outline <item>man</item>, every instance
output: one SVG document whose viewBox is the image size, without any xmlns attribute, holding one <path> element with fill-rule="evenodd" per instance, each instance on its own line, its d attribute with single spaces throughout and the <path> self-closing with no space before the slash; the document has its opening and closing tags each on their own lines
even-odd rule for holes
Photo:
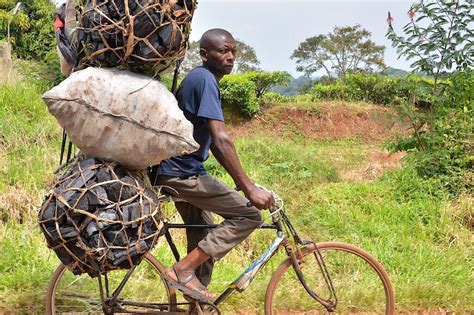
<svg viewBox="0 0 474 315">
<path fill-rule="evenodd" d="M 208 230 L 200 229 L 187 229 L 188 247 L 188 255 L 166 271 L 165 276 L 169 283 L 182 291 L 186 295 L 199 300 L 209 301 L 214 295 L 206 289 L 212 272 L 213 262 L 220 259 L 262 224 L 262 217 L 258 209 L 270 209 L 275 202 L 271 193 L 258 188 L 245 173 L 240 163 L 233 141 L 226 131 L 221 104 L 218 82 L 225 75 L 231 73 L 235 59 L 236 42 L 230 33 L 221 29 L 212 29 L 204 33 L 200 41 L 200 54 L 203 64 L 190 72 L 182 82 L 176 94 L 179 105 L 185 116 L 194 126 L 194 138 L 200 145 L 200 149 L 192 154 L 171 158 L 160 163 L 156 184 L 172 188 L 184 202 L 176 202 L 176 207 L 186 224 L 212 224 L 211 212 L 221 215 L 225 219 L 217 228 Z M 231 176 L 236 184 L 244 193 L 245 197 L 232 188 L 208 174 L 202 164 L 208 157 L 209 149 Z"/>
</svg>

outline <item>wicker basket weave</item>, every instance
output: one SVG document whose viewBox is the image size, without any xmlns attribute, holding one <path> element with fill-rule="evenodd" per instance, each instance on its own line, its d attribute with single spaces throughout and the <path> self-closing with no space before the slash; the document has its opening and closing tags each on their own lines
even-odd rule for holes
<svg viewBox="0 0 474 315">
<path fill-rule="evenodd" d="M 49 247 L 53 249 L 61 261 L 75 274 L 88 273 L 91 277 L 115 269 L 127 269 L 138 263 L 157 241 L 162 225 L 162 218 L 159 199 L 144 172 L 131 172 L 116 163 L 108 163 L 92 158 L 81 157 L 76 159 L 72 166 L 56 180 L 53 191 L 45 200 L 39 213 L 39 225 L 46 238 Z"/>
<path fill-rule="evenodd" d="M 176 62 L 184 58 L 191 29 L 190 25 L 196 5 L 196 0 L 80 0 L 79 24 L 77 38 L 82 47 L 82 51 L 79 63 L 80 66 L 103 66 L 112 67 L 121 66 L 135 72 L 153 75 L 161 73 L 172 67 Z"/>
</svg>

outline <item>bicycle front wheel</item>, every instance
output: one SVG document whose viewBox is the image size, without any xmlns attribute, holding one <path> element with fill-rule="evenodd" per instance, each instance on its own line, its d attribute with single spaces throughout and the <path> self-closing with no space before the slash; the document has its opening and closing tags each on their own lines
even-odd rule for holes
<svg viewBox="0 0 474 315">
<path fill-rule="evenodd" d="M 64 265 L 60 265 L 56 270 L 49 285 L 46 300 L 46 314 L 102 314 L 102 306 L 100 296 L 100 289 L 97 278 L 92 278 L 85 274 L 77 276 L 68 270 Z M 135 269 L 126 283 L 118 298 L 119 303 L 126 309 L 131 311 L 150 310 L 158 310 L 155 308 L 144 306 L 138 306 L 141 304 L 161 303 L 164 310 L 173 311 L 176 305 L 176 296 L 175 291 L 172 287 L 168 286 L 166 282 L 160 275 L 164 273 L 165 269 L 158 260 L 148 253 Z M 104 295 L 111 296 L 113 292 L 118 286 L 126 274 L 128 270 L 118 270 L 107 273 L 107 286 L 105 283 L 105 278 L 101 277 L 104 289 Z"/>
<path fill-rule="evenodd" d="M 352 245 L 336 242 L 326 242 L 316 244 L 322 256 L 333 285 L 337 301 L 335 313 L 393 314 L 395 310 L 395 301 L 393 288 L 387 273 L 379 262 L 365 251 Z M 279 267 L 273 275 L 267 288 L 265 300 L 265 314 L 269 315 L 278 314 L 284 314 L 295 311 L 302 311 L 306 314 L 323 314 L 328 312 L 323 306 L 310 296 L 302 285 L 296 284 L 299 280 L 295 272 L 287 272 L 292 263 L 288 257 Z M 316 248 L 312 245 L 304 249 L 299 260 L 302 273 L 307 284 L 310 289 L 324 299 L 329 299 L 331 294 L 316 259 Z"/>
</svg>

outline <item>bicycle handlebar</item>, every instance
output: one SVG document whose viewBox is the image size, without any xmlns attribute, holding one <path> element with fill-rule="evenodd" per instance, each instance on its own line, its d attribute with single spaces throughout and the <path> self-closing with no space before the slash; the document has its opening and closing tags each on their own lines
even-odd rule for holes
<svg viewBox="0 0 474 315">
<path fill-rule="evenodd" d="M 275 192 L 270 190 L 263 186 L 256 183 L 255 185 L 259 188 L 264 190 L 272 194 L 272 195 L 275 200 L 275 204 L 272 209 L 267 209 L 270 213 L 270 215 L 273 215 L 277 213 L 283 209 L 284 203 L 282 198 Z"/>
</svg>

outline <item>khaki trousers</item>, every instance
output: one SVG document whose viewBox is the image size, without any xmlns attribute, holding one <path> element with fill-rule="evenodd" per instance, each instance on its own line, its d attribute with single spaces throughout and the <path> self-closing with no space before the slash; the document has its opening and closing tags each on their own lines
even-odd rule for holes
<svg viewBox="0 0 474 315">
<path fill-rule="evenodd" d="M 158 176 L 155 185 L 162 185 L 165 191 L 185 201 L 175 203 L 177 209 L 186 224 L 214 224 L 210 212 L 215 213 L 225 218 L 216 228 L 210 229 L 187 228 L 187 251 L 189 252 L 198 247 L 212 258 L 197 269 L 196 274 L 202 283 L 207 286 L 209 284 L 214 261 L 223 257 L 233 248 L 245 239 L 258 227 L 263 223 L 260 211 L 254 206 L 247 206 L 248 200 L 234 189 L 210 175 L 201 175 L 182 179 L 177 177 L 163 176 Z M 172 188 L 167 190 L 166 187 Z"/>
</svg>

